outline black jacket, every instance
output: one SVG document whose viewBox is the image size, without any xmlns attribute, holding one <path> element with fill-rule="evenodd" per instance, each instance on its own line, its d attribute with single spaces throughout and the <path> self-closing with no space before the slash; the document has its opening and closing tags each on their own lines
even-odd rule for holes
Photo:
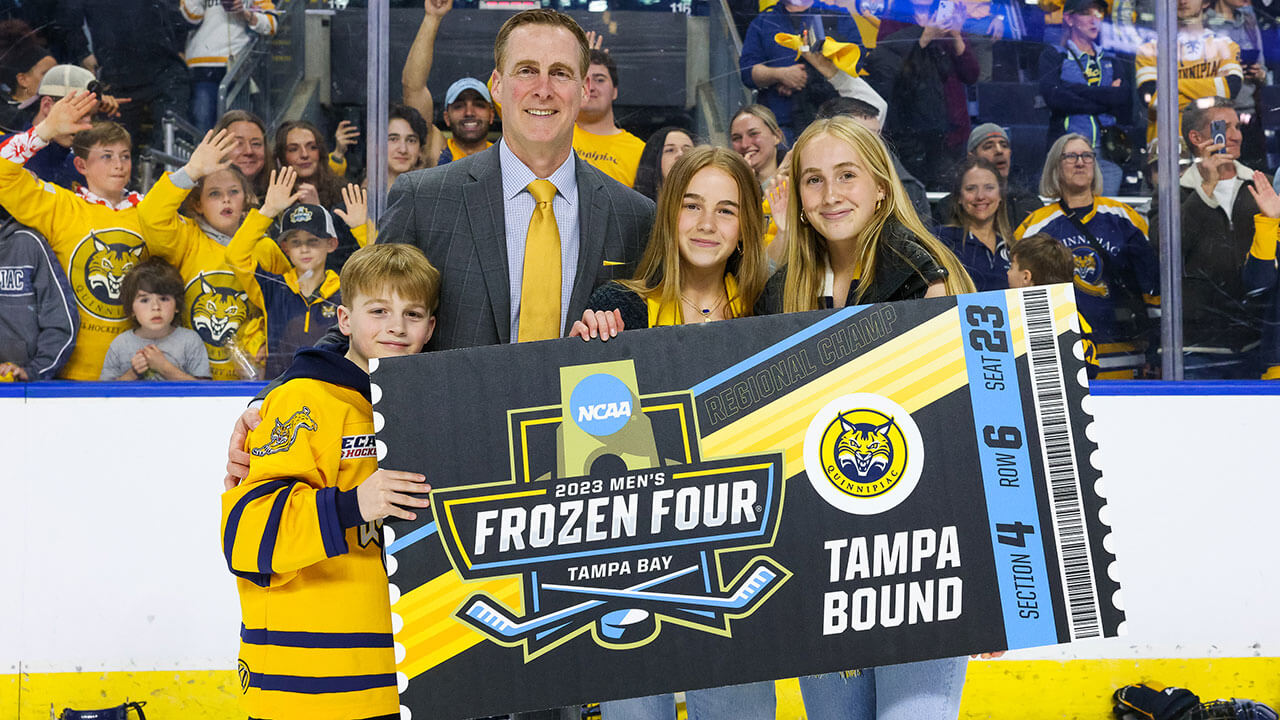
<svg viewBox="0 0 1280 720">
<path fill-rule="evenodd" d="M 856 297 L 857 283 L 851 285 L 846 305 L 879 303 L 922 298 L 931 283 L 945 278 L 948 274 L 925 249 L 917 243 L 914 235 L 904 227 L 896 223 L 887 224 L 873 282 L 862 297 Z M 783 312 L 783 290 L 785 286 L 787 267 L 783 266 L 771 277 L 755 306 L 755 315 L 777 314 Z"/>
<path fill-rule="evenodd" d="M 1230 216 L 1217 202 L 1207 203 L 1198 191 L 1199 172 L 1194 165 L 1184 173 L 1181 185 L 1182 197 L 1183 312 L 1184 346 L 1193 352 L 1196 347 L 1240 351 L 1257 344 L 1261 338 L 1260 309 L 1247 304 L 1242 270 L 1254 236 L 1254 215 L 1260 211 L 1248 188 L 1252 185 L 1251 174 L 1239 176 L 1246 181 L 1238 190 Z"/>
</svg>

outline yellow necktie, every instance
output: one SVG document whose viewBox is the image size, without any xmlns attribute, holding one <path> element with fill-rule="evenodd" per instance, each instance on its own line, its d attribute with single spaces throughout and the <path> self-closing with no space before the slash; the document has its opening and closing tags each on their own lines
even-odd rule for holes
<svg viewBox="0 0 1280 720">
<path fill-rule="evenodd" d="M 549 180 L 539 179 L 529 184 L 527 188 L 537 203 L 527 232 L 522 279 L 521 304 L 518 334 L 518 341 L 523 342 L 559 338 L 561 333 L 560 318 L 561 290 L 561 243 L 552 204 L 557 189 Z"/>
</svg>

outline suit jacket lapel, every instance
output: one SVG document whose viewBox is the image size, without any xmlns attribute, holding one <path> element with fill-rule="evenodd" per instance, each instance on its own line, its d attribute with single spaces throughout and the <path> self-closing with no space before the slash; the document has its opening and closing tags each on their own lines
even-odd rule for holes
<svg viewBox="0 0 1280 720">
<path fill-rule="evenodd" d="M 481 271 L 494 315 L 497 333 L 502 343 L 510 342 L 510 288 L 505 230 L 505 218 L 502 181 L 498 146 L 496 145 L 478 154 L 470 170 L 471 180 L 463 186 L 463 197 L 473 240 L 477 251 Z"/>
<path fill-rule="evenodd" d="M 580 316 L 594 287 L 604 260 L 605 237 L 608 218 L 608 200 L 600 175 L 588 172 L 589 164 L 575 156 L 579 201 L 579 245 L 578 262 L 570 302 L 570 307 L 563 332 L 567 335 L 575 319 L 574 308 L 579 309 L 576 315 Z"/>
</svg>

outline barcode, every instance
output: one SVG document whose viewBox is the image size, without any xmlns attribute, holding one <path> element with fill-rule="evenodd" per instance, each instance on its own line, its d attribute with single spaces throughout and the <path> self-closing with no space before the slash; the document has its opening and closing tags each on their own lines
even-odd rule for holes
<svg viewBox="0 0 1280 720">
<path fill-rule="evenodd" d="M 1037 417 L 1040 429 L 1041 445 L 1051 496 L 1050 505 L 1060 558 L 1059 566 L 1067 598 L 1069 625 L 1072 640 L 1101 636 L 1099 609 L 1091 555 L 1085 532 L 1084 515 L 1071 430 L 1067 415 L 1062 369 L 1057 352 L 1057 342 L 1047 288 L 1031 288 L 1023 291 L 1024 323 Z"/>
</svg>

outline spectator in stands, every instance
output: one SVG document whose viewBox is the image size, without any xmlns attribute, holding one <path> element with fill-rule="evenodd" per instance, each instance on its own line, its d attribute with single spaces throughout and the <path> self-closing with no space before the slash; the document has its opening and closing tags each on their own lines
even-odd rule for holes
<svg viewBox="0 0 1280 720">
<path fill-rule="evenodd" d="M 1014 233 L 1015 241 L 1042 231 L 1062 241 L 1071 250 L 1075 265 L 1075 287 L 1078 308 L 1094 330 L 1100 353 L 1100 378 L 1135 379 L 1145 371 L 1153 371 L 1158 348 L 1159 276 L 1156 256 L 1147 238 L 1147 223 L 1132 207 L 1101 195 L 1102 180 L 1091 144 L 1083 136 L 1068 133 L 1053 143 L 1046 158 L 1039 193 L 1056 201 L 1028 216 Z"/>
<path fill-rule="evenodd" d="M 779 178 L 779 168 L 785 148 L 783 135 L 772 112 L 766 107 L 758 103 L 745 106 L 737 111 L 730 124 L 730 138 L 732 149 L 742 157 L 753 170 L 764 192 L 763 209 L 765 220 L 765 242 L 771 261 L 775 266 L 784 259 L 786 246 L 785 217 L 775 218 L 771 202 L 779 201 L 779 213 L 785 213 L 786 193 L 786 178 Z M 782 242 L 775 242 L 781 236 Z"/>
<path fill-rule="evenodd" d="M 305 192 L 295 186 L 297 175 L 292 167 L 285 167 L 273 173 L 261 210 L 251 210 L 227 248 L 227 262 L 246 291 L 250 302 L 265 315 L 267 339 L 266 377 L 276 377 L 288 367 L 295 351 L 318 344 L 335 320 L 337 307 L 341 302 L 338 274 L 327 268 L 327 257 L 338 249 L 337 231 L 330 213 L 322 206 L 301 202 Z M 362 228 L 367 218 L 367 197 L 359 186 L 353 184 L 343 188 L 344 208 L 334 211 L 350 228 Z M 282 274 L 271 273 L 257 258 L 279 252 L 275 241 L 265 235 L 275 218 L 281 214 L 279 244 L 292 267 Z"/>
<path fill-rule="evenodd" d="M 990 82 L 993 78 L 994 55 L 996 43 L 1005 38 L 1009 31 L 1004 13 L 1009 12 L 1008 7 L 1001 7 L 988 0 L 960 0 L 965 7 L 965 19 L 960 31 L 966 36 L 972 47 L 979 66 L 979 75 L 978 82 Z"/>
<path fill-rule="evenodd" d="M 971 132 L 967 145 L 968 157 L 986 160 L 997 168 L 1004 186 L 1004 201 L 1001 211 L 1007 213 L 1009 227 L 1015 227 L 1030 214 L 1044 205 L 1039 195 L 1014 183 L 1010 176 L 1012 157 L 1009 137 L 1005 129 L 993 123 L 986 123 L 977 127 Z M 939 201 L 939 216 L 945 218 L 951 216 L 955 200 L 954 196 L 950 194 Z"/>
<path fill-rule="evenodd" d="M 644 142 L 631 133 L 616 126 L 613 105 L 618 96 L 618 76 L 616 64 L 608 53 L 598 47 L 591 49 L 587 81 L 587 96 L 579 111 L 574 131 L 573 146 L 579 156 L 619 182 L 629 187 L 633 186 L 640 158 L 644 148 Z"/>
<path fill-rule="evenodd" d="M 730 140 L 732 149 L 742 157 L 754 171 L 757 179 L 763 187 L 776 175 L 786 146 L 784 135 L 770 109 L 760 104 L 751 104 L 740 108 L 730 121 Z"/>
<path fill-rule="evenodd" d="M 1254 171 L 1237 160 L 1241 149 L 1241 133 L 1237 113 L 1228 99 L 1208 97 L 1188 104 L 1183 110 L 1181 123 L 1186 146 L 1192 149 L 1196 162 L 1181 175 L 1182 217 L 1184 372 L 1187 379 L 1238 379 L 1259 377 L 1254 350 L 1261 338 L 1260 320 L 1255 309 L 1248 306 L 1241 267 L 1254 239 L 1254 218 L 1260 211 L 1252 193 L 1242 191 L 1253 184 Z M 1212 125 L 1219 122 L 1224 135 L 1215 139 Z"/>
<path fill-rule="evenodd" d="M 955 253 L 973 280 L 978 291 L 998 290 L 1008 288 L 1009 253 L 1006 243 L 1011 236 L 1011 227 L 1004 211 L 1004 182 L 995 167 L 982 158 L 970 157 L 960 166 L 952 196 L 958 200 L 951 205 L 951 214 L 943 220 L 945 225 L 938 230 L 938 238 Z"/>
<path fill-rule="evenodd" d="M 452 7 L 452 0 L 424 0 L 424 15 L 410 48 L 401 76 L 403 103 L 419 112 L 429 125 L 429 137 L 423 139 L 423 151 L 427 168 L 457 159 L 487 147 L 487 136 L 493 115 L 488 89 L 484 89 L 482 95 L 485 108 L 476 107 L 475 102 L 459 105 L 459 114 L 476 123 L 468 122 L 464 134 L 470 137 L 475 124 L 483 125 L 483 132 L 479 134 L 479 142 L 458 137 L 453 147 L 447 147 L 445 137 L 434 124 L 434 100 L 426 83 L 434 61 L 435 41 L 441 23 Z M 448 90 L 458 87 L 458 92 L 446 92 L 445 124 L 449 127 L 448 95 L 453 95 L 453 102 L 457 102 L 462 89 L 470 86 L 459 79 Z M 465 78 L 479 85 L 484 88 L 484 83 L 472 78 Z"/>
<path fill-rule="evenodd" d="M 252 39 L 250 32 L 262 36 L 274 35 L 277 28 L 276 12 L 271 0 L 221 0 L 217 2 L 202 0 L 181 0 L 181 10 L 187 22 L 196 26 L 187 39 L 184 58 L 191 73 L 191 119 L 199 132 L 204 132 L 212 127 L 217 119 L 218 89 L 231 61 L 249 45 Z"/>
<path fill-rule="evenodd" d="M 61 373 L 63 379 L 92 380 L 98 379 L 110 339 L 128 327 L 120 288 L 126 273 L 146 255 L 136 209 L 142 197 L 126 190 L 132 165 L 128 132 L 113 122 L 90 123 L 88 119 L 98 104 L 92 93 L 73 93 L 53 104 L 47 117 L 30 130 L 13 136 L 0 143 L 0 203 L 15 219 L 45 235 L 67 274 L 82 316 L 76 346 Z M 75 192 L 41 181 L 23 169 L 23 164 L 55 138 L 74 135 L 72 144 L 77 169 L 84 175 L 87 184 Z"/>
<path fill-rule="evenodd" d="M 251 112 L 240 110 L 230 110 L 221 117 L 213 129 L 214 134 L 227 129 L 236 140 L 236 146 L 231 161 L 250 182 L 257 197 L 261 198 L 265 193 L 268 176 L 275 168 L 274 158 L 266 150 L 266 127 L 264 122 Z"/>
<path fill-rule="evenodd" d="M 74 296 L 62 267 L 49 246 L 39 234 L 10 219 L 0 225 L 0 276 L 3 280 L 3 290 L 0 294 L 0 381 L 25 381 L 51 380 L 70 357 L 79 324 L 79 316 Z"/>
<path fill-rule="evenodd" d="M 461 78 L 453 83 L 446 91 L 443 115 L 445 125 L 452 131 L 439 155 L 437 165 L 450 162 L 489 148 L 493 143 L 487 139 L 494 117 L 491 94 L 484 83 L 474 78 Z"/>
<path fill-rule="evenodd" d="M 227 264 L 227 246 L 257 199 L 247 179 L 231 162 L 238 140 L 226 129 L 215 134 L 210 130 L 181 169 L 160 179 L 139 205 L 138 214 L 148 251 L 176 266 L 183 281 L 182 305 L 189 310 L 184 317 L 185 325 L 198 333 L 207 347 L 213 380 L 255 379 L 256 369 L 247 359 L 256 354 L 265 343 L 259 322 L 253 332 L 241 332 L 241 328 L 249 326 L 251 307 L 245 286 Z M 278 252 L 267 252 L 265 244 L 254 258 L 258 266 L 275 275 L 283 275 L 291 268 L 286 258 Z"/>
<path fill-rule="evenodd" d="M 1280 379 L 1280 267 L 1277 263 L 1277 243 L 1280 239 L 1280 195 L 1266 181 L 1265 174 L 1255 170 L 1251 184 L 1247 186 L 1259 210 L 1254 222 L 1254 238 L 1243 268 L 1244 285 L 1251 298 L 1266 309 L 1262 323 L 1261 342 L 1257 354 L 1262 379 L 1273 380 Z"/>
<path fill-rule="evenodd" d="M 274 157 L 281 167 L 290 166 L 297 174 L 299 199 L 301 203 L 321 206 L 332 212 L 342 207 L 342 184 L 329 160 L 329 154 L 321 133 L 314 125 L 305 121 L 296 120 L 283 123 L 277 130 L 275 136 Z M 338 272 L 345 261 L 358 247 L 356 240 L 346 227 L 338 228 L 339 245 L 336 250 L 329 253 L 327 269 Z"/>
<path fill-rule="evenodd" d="M 1256 166 L 1264 163 L 1265 143 L 1258 103 L 1259 90 L 1267 83 L 1266 55 L 1258 17 L 1249 0 L 1216 0 L 1204 13 L 1205 26 L 1220 37 L 1229 37 L 1239 48 L 1243 79 L 1238 93 L 1231 99 L 1241 123 L 1242 143 L 1241 156 L 1247 164 Z"/>
<path fill-rule="evenodd" d="M 1040 92 L 1051 111 L 1047 137 L 1050 143 L 1062 134 L 1077 133 L 1088 139 L 1098 156 L 1096 161 L 1103 176 L 1103 195 L 1118 194 L 1123 177 L 1122 168 L 1101 155 L 1103 135 L 1116 127 L 1116 117 L 1126 117 L 1130 108 L 1131 90 L 1122 86 L 1122 77 L 1115 69 L 1112 56 L 1099 44 L 1099 35 L 1106 8 L 1105 0 L 1067 0 L 1063 22 L 1064 32 L 1063 45 L 1046 47 L 1039 60 Z"/>
<path fill-rule="evenodd" d="M 1179 108 L 1199 98 L 1217 96 L 1235 98 L 1240 92 L 1243 80 L 1239 46 L 1227 36 L 1218 34 L 1206 27 L 1204 21 L 1205 0 L 1177 0 L 1178 30 L 1178 74 Z M 1156 40 L 1152 39 L 1138 47 L 1135 78 L 1140 98 L 1148 107 L 1147 141 L 1154 139 L 1156 128 L 1155 94 L 1156 78 Z"/>
<path fill-rule="evenodd" d="M 742 81 L 748 88 L 758 90 L 758 101 L 772 112 L 787 145 L 815 118 L 819 106 L 838 94 L 830 79 L 836 68 L 822 53 L 827 38 L 844 43 L 858 43 L 861 33 L 850 12 L 842 7 L 815 0 L 782 0 L 757 16 L 751 23 L 744 38 L 739 64 Z M 780 34 L 802 37 L 800 50 L 780 44 L 775 37 Z"/>
<path fill-rule="evenodd" d="M 1036 233 L 1013 243 L 1009 250 L 1009 268 L 1006 279 L 1008 288 L 1018 289 L 1042 285 L 1072 283 L 1074 274 L 1074 261 L 1071 252 L 1055 238 L 1045 233 Z M 1092 329 L 1081 314 L 1077 312 L 1086 371 L 1090 379 L 1096 378 L 1098 373 L 1097 348 L 1093 340 Z"/>
<path fill-rule="evenodd" d="M 979 67 L 975 55 L 960 31 L 964 18 L 964 4 L 950 0 L 895 0 L 889 4 L 889 13 L 881 23 L 876 51 L 867 60 L 870 84 L 890 104 L 883 135 L 896 149 L 904 165 L 928 186 L 940 186 L 945 180 L 945 171 L 961 158 L 971 128 L 965 86 L 977 82 Z"/>
<path fill-rule="evenodd" d="M 397 104 L 391 107 L 388 114 L 388 141 L 387 152 L 388 178 L 386 187 L 390 188 L 400 174 L 427 166 L 427 157 L 424 151 L 424 146 L 430 136 L 427 121 L 413 108 L 406 105 Z"/>
<path fill-rule="evenodd" d="M 657 130 L 646 143 L 639 162 L 634 189 L 652 200 L 656 201 L 663 183 L 675 162 L 689 150 L 699 143 L 691 133 L 683 128 L 668 126 Z"/>
<path fill-rule="evenodd" d="M 74 190 L 85 183 L 84 177 L 76 168 L 71 147 L 72 136 L 57 137 L 28 160 L 24 167 L 41 179 L 58 185 L 69 190 Z M 47 117 L 54 103 L 59 99 L 73 92 L 82 92 L 98 85 L 92 74 L 80 66 L 68 65 L 58 65 L 49 70 L 41 80 L 38 93 L 38 102 L 33 105 L 37 112 L 31 122 L 32 127 Z M 99 102 L 100 108 L 105 108 L 109 103 Z"/>
<path fill-rule="evenodd" d="M 6 92 L 0 92 L 0 131 L 8 133 L 22 131 L 30 127 L 39 109 L 39 98 L 38 89 L 45 73 L 58 63 L 48 51 L 38 35 L 23 20 L 6 20 L 0 23 L 0 84 Z"/>
<path fill-rule="evenodd" d="M 181 326 L 182 279 L 177 270 L 161 258 L 151 257 L 138 264 L 125 276 L 122 287 L 127 317 L 132 327 L 114 338 L 107 351 L 100 376 L 100 380 L 151 380 L 189 381 L 210 378 L 209 362 L 204 344 L 196 333 Z"/>
<path fill-rule="evenodd" d="M 162 120 L 166 110 L 185 120 L 189 115 L 190 84 L 188 71 L 181 55 L 185 45 L 186 24 L 176 3 L 159 3 L 154 0 L 114 0 L 110 2 L 94 2 L 90 0 L 60 0 L 58 22 L 65 32 L 71 60 L 91 70 L 116 96 L 129 98 L 131 102 L 121 105 L 121 122 L 137 144 L 159 145 L 162 138 Z M 140 131 L 148 118 L 152 125 L 152 135 L 146 138 Z"/>
</svg>

